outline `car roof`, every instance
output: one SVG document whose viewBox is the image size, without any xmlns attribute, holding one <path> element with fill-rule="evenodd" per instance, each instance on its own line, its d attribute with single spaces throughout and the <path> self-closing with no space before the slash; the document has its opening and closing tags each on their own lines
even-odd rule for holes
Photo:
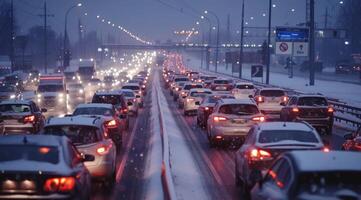
<svg viewBox="0 0 361 200">
<path fill-rule="evenodd" d="M 237 82 L 236 85 L 255 85 L 253 83 L 249 82 Z"/>
<path fill-rule="evenodd" d="M 121 92 L 116 91 L 112 90 L 110 91 L 96 91 L 95 95 L 122 95 Z"/>
<path fill-rule="evenodd" d="M 117 90 L 113 90 L 121 93 L 124 92 L 130 92 L 134 93 L 134 91 L 130 89 L 121 89 Z"/>
<path fill-rule="evenodd" d="M 360 165 L 361 159 L 360 153 L 347 151 L 332 151 L 328 152 L 320 151 L 292 151 L 285 154 L 285 156 L 290 158 L 296 168 L 300 172 L 313 172 L 317 171 L 321 172 L 334 171 L 361 171 Z"/>
<path fill-rule="evenodd" d="M 258 129 L 259 130 L 295 130 L 310 131 L 314 130 L 309 124 L 302 122 L 263 122 L 258 124 L 257 123 Z"/>
<path fill-rule="evenodd" d="M 9 104 L 26 104 L 31 105 L 29 104 L 33 101 L 29 100 L 4 100 L 6 101 L 1 101 L 0 105 Z"/>
<path fill-rule="evenodd" d="M 274 88 L 272 87 L 268 88 L 260 88 L 261 92 L 263 90 L 279 90 L 286 91 L 284 89 L 275 87 Z"/>
<path fill-rule="evenodd" d="M 98 103 L 89 103 L 85 104 L 80 104 L 75 108 L 87 108 L 91 107 L 94 108 L 92 107 L 103 108 L 107 108 L 112 109 L 113 107 L 113 105 L 112 104 Z"/>
<path fill-rule="evenodd" d="M 326 98 L 326 97 L 320 94 L 297 94 L 299 95 L 295 95 L 293 96 L 302 97 L 313 97 Z"/>
<path fill-rule="evenodd" d="M 0 145 L 7 145 L 28 144 L 40 145 L 49 146 L 57 146 L 61 145 L 67 140 L 66 137 L 49 135 L 8 135 L 4 136 L 1 136 Z"/>
<path fill-rule="evenodd" d="M 204 85 L 201 83 L 196 83 L 190 82 L 186 82 L 185 85 Z"/>
<path fill-rule="evenodd" d="M 60 125 L 65 125 L 86 126 L 99 127 L 99 121 L 103 121 L 103 119 L 99 116 L 81 116 L 81 115 L 79 116 L 60 117 L 56 117 L 50 118 L 48 119 L 46 124 L 45 127 L 49 126 Z"/>
<path fill-rule="evenodd" d="M 190 91 L 190 93 L 195 92 L 214 92 L 210 89 L 206 88 L 192 88 Z"/>
<path fill-rule="evenodd" d="M 251 104 L 256 105 L 256 103 L 251 99 L 233 99 L 227 98 L 225 99 L 221 99 L 219 100 L 221 104 Z"/>
</svg>

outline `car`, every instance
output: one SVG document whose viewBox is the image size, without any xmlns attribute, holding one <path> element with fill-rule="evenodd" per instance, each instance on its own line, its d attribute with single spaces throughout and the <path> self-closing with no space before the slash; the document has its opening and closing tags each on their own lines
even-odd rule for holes
<svg viewBox="0 0 361 200">
<path fill-rule="evenodd" d="M 288 97 L 286 92 L 284 89 L 278 88 L 261 88 L 256 91 L 255 96 L 254 98 L 257 103 L 259 108 L 263 114 L 265 114 L 267 118 L 267 120 L 279 120 L 281 111 L 284 106 L 284 102 L 285 104 L 288 100 Z"/>
<path fill-rule="evenodd" d="M 0 182 L 0 199 L 90 199 L 91 189 L 91 177 L 88 170 L 84 164 L 94 161 L 95 156 L 87 154 L 80 154 L 78 151 L 67 137 L 39 135 L 10 135 L 8 136 L 2 136 L 0 140 L 0 169 L 1 173 Z"/>
<path fill-rule="evenodd" d="M 144 97 L 142 92 L 141 89 L 140 85 L 135 83 L 126 83 L 128 84 L 124 84 L 121 89 L 129 89 L 133 91 L 135 93 L 138 105 L 142 108 L 144 105 Z"/>
<path fill-rule="evenodd" d="M 47 111 L 45 108 L 40 109 L 33 101 L 29 100 L 9 100 L 0 102 L 0 119 L 2 126 L 1 130 L 2 134 L 13 134 L 22 133 L 35 134 L 39 132 L 43 127 L 45 123 L 45 118 L 43 114 Z"/>
<path fill-rule="evenodd" d="M 249 99 L 220 99 L 216 104 L 214 108 L 213 112 L 209 117 L 207 123 L 207 134 L 210 147 L 214 147 L 223 144 L 232 142 L 231 143 L 236 146 L 240 146 L 242 144 L 250 129 L 256 123 L 265 121 L 265 117 L 259 110 L 256 104 L 253 100 Z"/>
<path fill-rule="evenodd" d="M 171 80 L 170 89 L 170 94 L 173 95 L 174 87 L 175 89 L 175 84 L 178 82 L 190 82 L 190 79 L 189 78 L 182 75 L 177 75 L 177 77 L 176 75 L 172 81 Z"/>
<path fill-rule="evenodd" d="M 345 141 L 342 145 L 342 150 L 350 151 L 354 151 L 361 152 L 361 127 L 359 127 L 356 132 L 349 134 L 344 135 Z"/>
<path fill-rule="evenodd" d="M 191 80 L 192 81 L 196 81 L 199 77 L 200 76 L 199 72 L 198 72 L 193 71 L 188 74 L 188 75 Z"/>
<path fill-rule="evenodd" d="M 218 78 L 215 76 L 206 76 L 204 79 L 204 83 L 205 87 L 209 88 L 213 81 L 214 80 Z"/>
<path fill-rule="evenodd" d="M 210 85 L 210 89 L 214 91 L 218 91 L 229 92 L 233 89 L 233 84 L 232 80 L 226 79 L 214 79 Z"/>
<path fill-rule="evenodd" d="M 124 123 L 120 117 L 118 112 L 114 105 L 108 104 L 91 103 L 89 104 L 79 104 L 75 109 L 72 115 L 73 116 L 100 116 L 104 118 L 105 122 L 105 126 L 107 129 L 109 137 L 111 138 L 118 148 L 119 149 L 121 149 L 123 141 L 124 136 L 124 132 L 126 129 Z"/>
<path fill-rule="evenodd" d="M 64 136 L 68 137 L 80 153 L 93 155 L 95 159 L 93 161 L 85 163 L 85 165 L 89 171 L 93 180 L 98 181 L 102 181 L 106 183 L 110 186 L 114 186 L 116 177 L 116 147 L 111 139 L 106 127 L 107 120 L 98 116 L 71 116 L 69 117 L 56 117 L 48 119 L 43 131 L 42 135 L 49 135 Z"/>
<path fill-rule="evenodd" d="M 0 101 L 12 99 L 19 99 L 21 94 L 21 92 L 14 86 L 2 84 L 0 87 Z"/>
<path fill-rule="evenodd" d="M 173 100 L 176 101 L 177 101 L 178 97 L 179 99 L 179 94 L 181 93 L 182 89 L 185 84 L 191 84 L 191 82 L 187 82 L 181 81 L 182 82 L 177 82 L 175 85 L 175 87 L 173 93 Z"/>
<path fill-rule="evenodd" d="M 315 129 L 307 123 L 301 122 L 266 122 L 253 125 L 247 134 L 244 144 L 241 147 L 235 154 L 235 170 L 236 186 L 242 186 L 243 193 L 248 193 L 255 183 L 252 183 L 251 177 L 252 177 L 256 170 L 266 173 L 267 169 L 271 166 L 274 160 L 282 153 L 293 150 L 323 150 L 325 147 L 320 137 Z"/>
<path fill-rule="evenodd" d="M 223 99 L 234 99 L 236 98 L 232 95 L 228 94 L 212 94 L 206 96 L 201 103 L 202 104 L 198 107 L 197 114 L 197 125 L 198 125 L 203 128 L 206 128 L 209 115 L 211 115 L 213 111 L 213 109 L 216 104 L 218 100 Z"/>
<path fill-rule="evenodd" d="M 82 84 L 78 83 L 70 83 L 72 84 L 68 84 L 67 87 L 69 97 L 69 101 L 71 102 L 78 103 L 84 103 L 85 101 L 85 89 Z"/>
<path fill-rule="evenodd" d="M 202 83 L 196 83 L 186 82 L 188 83 L 184 84 L 180 91 L 177 93 L 175 93 L 179 95 L 178 96 L 176 99 L 177 103 L 178 101 L 178 106 L 181 108 L 183 108 L 185 102 L 185 98 L 188 96 L 189 92 L 191 89 L 200 88 L 204 88 Z M 175 96 L 174 94 L 173 96 Z"/>
<path fill-rule="evenodd" d="M 232 93 L 235 97 L 237 99 L 253 98 L 255 91 L 255 85 L 254 87 L 253 83 L 247 82 L 238 82 L 240 83 L 236 83 L 234 89 L 233 87 Z"/>
<path fill-rule="evenodd" d="M 123 94 L 127 102 L 128 112 L 129 113 L 134 114 L 132 115 L 136 116 L 138 115 L 139 107 L 136 97 L 136 96 L 133 90 L 127 89 L 116 90 Z"/>
<path fill-rule="evenodd" d="M 102 83 L 100 79 L 94 78 L 92 79 L 90 79 L 86 86 L 86 90 L 91 93 L 93 93 L 100 89 L 102 87 Z"/>
<path fill-rule="evenodd" d="M 259 172 L 255 174 L 254 179 L 257 183 L 251 192 L 251 199 L 255 200 L 272 199 L 348 199 L 360 199 L 361 193 L 359 189 L 361 186 L 361 182 L 359 178 L 361 175 L 361 169 L 359 165 L 361 158 L 359 153 L 354 152 L 332 151 L 328 152 L 318 151 L 293 151 L 286 153 L 279 157 L 268 171 L 266 175 L 262 176 Z"/>
<path fill-rule="evenodd" d="M 329 104 L 327 99 L 325 96 L 317 94 L 300 94 L 302 95 L 291 96 L 286 103 L 281 103 L 284 107 L 281 109 L 280 118 L 283 121 L 305 121 L 318 129 L 325 130 L 325 133 L 330 135 L 332 134 L 332 130 L 334 118 L 333 119 L 334 110 Z"/>
<path fill-rule="evenodd" d="M 114 91 L 97 91 L 94 95 L 91 103 L 109 104 L 114 105 L 119 114 L 120 123 L 121 127 L 125 127 L 125 130 L 128 130 L 129 126 L 128 108 L 126 99 L 124 95 L 122 93 Z"/>
<path fill-rule="evenodd" d="M 203 101 L 204 97 L 213 93 L 210 89 L 204 88 L 192 88 L 194 89 L 190 89 L 187 97 L 185 98 L 184 99 L 183 110 L 184 108 L 184 115 L 186 116 L 190 114 L 191 113 L 196 113 L 201 102 Z"/>
</svg>

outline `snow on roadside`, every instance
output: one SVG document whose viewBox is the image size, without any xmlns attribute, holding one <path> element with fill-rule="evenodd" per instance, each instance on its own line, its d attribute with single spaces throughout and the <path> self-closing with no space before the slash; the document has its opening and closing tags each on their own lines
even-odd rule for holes
<svg viewBox="0 0 361 200">
<path fill-rule="evenodd" d="M 163 119 L 164 123 L 163 125 L 164 131 L 168 136 L 169 142 L 169 147 L 171 167 L 171 172 L 173 177 L 173 181 L 175 188 L 177 199 L 212 199 L 206 194 L 208 193 L 204 183 L 203 178 L 204 178 L 186 141 L 186 139 L 183 135 L 180 128 L 176 123 L 171 111 L 168 106 L 168 103 L 164 95 L 161 91 L 160 81 L 159 74 L 156 74 L 154 80 L 157 80 L 154 82 L 156 88 L 159 92 L 159 99 L 161 107 L 161 111 L 163 115 Z"/>
</svg>

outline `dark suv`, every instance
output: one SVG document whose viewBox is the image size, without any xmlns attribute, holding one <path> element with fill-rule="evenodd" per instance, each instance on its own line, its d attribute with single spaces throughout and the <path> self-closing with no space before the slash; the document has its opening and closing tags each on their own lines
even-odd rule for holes
<svg viewBox="0 0 361 200">
<path fill-rule="evenodd" d="M 316 94 L 301 94 L 303 95 L 291 96 L 288 101 L 288 102 L 283 105 L 286 105 L 282 108 L 280 116 L 281 120 L 286 121 L 305 121 L 307 122 L 316 128 L 325 129 L 326 134 L 332 134 L 333 120 L 333 116 L 334 108 L 330 107 L 326 97 Z"/>
</svg>

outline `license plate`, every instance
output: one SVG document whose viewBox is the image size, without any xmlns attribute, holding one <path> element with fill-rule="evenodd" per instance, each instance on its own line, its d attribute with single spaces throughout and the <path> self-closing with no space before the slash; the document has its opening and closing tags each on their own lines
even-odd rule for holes
<svg viewBox="0 0 361 200">
<path fill-rule="evenodd" d="M 216 90 L 226 90 L 228 88 L 224 87 L 216 87 Z"/>
</svg>

